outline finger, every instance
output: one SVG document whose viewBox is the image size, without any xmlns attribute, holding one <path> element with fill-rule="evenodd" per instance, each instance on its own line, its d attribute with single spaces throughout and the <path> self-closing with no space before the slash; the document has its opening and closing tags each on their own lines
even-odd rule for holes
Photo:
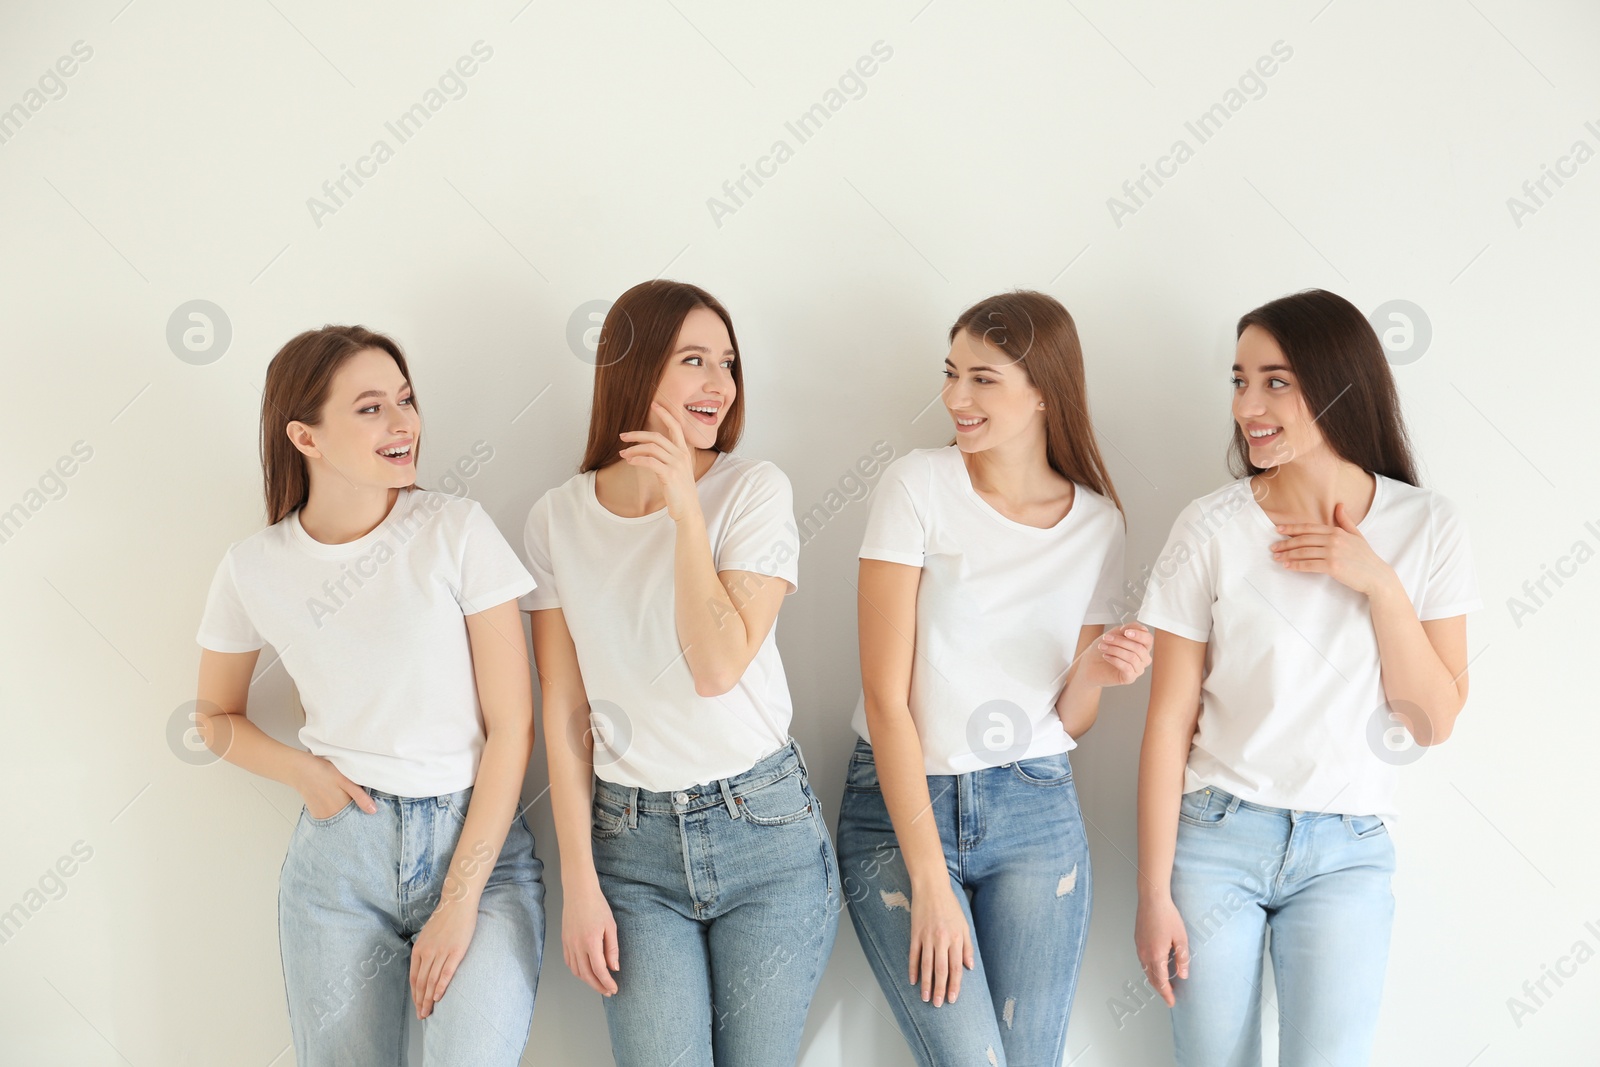
<svg viewBox="0 0 1600 1067">
<path fill-rule="evenodd" d="M 925 940 L 921 950 L 920 997 L 925 1002 L 930 1002 L 932 994 L 932 985 L 934 969 L 934 947 Z"/>
<path fill-rule="evenodd" d="M 606 967 L 604 936 L 602 932 L 590 942 L 586 964 L 589 969 L 596 979 L 599 988 L 603 995 L 607 995 L 614 990 L 614 983 Z"/>
<path fill-rule="evenodd" d="M 421 983 L 429 962 L 429 957 L 424 953 L 413 951 L 410 987 L 415 1009 L 420 1019 L 421 1015 L 422 994 Z"/>
<path fill-rule="evenodd" d="M 614 921 L 608 921 L 604 933 L 606 948 L 606 961 L 610 971 L 620 971 L 620 959 L 617 929 Z"/>
<path fill-rule="evenodd" d="M 431 1013 L 434 1002 L 438 999 L 436 993 L 439 977 L 443 967 L 445 958 L 443 954 L 438 954 L 432 960 L 422 990 L 421 1014 L 424 1018 Z"/>
<path fill-rule="evenodd" d="M 1146 975 L 1151 984 L 1169 1007 L 1173 1006 L 1174 1001 L 1168 979 L 1166 963 L 1164 959 L 1158 963 L 1153 961 L 1145 965 Z"/>
<path fill-rule="evenodd" d="M 346 792 L 364 812 L 371 814 L 376 811 L 376 805 L 365 789 L 347 778 L 344 778 L 342 784 Z"/>
<path fill-rule="evenodd" d="M 918 980 L 920 965 L 920 943 L 914 936 L 908 954 L 908 974 L 910 983 L 915 984 Z"/>
<path fill-rule="evenodd" d="M 948 992 L 947 999 L 949 1003 L 955 1003 L 959 995 L 963 972 L 962 959 L 964 948 L 962 944 L 951 944 L 948 956 Z"/>
<path fill-rule="evenodd" d="M 1321 524 L 1278 524 L 1275 528 L 1278 532 L 1290 536 L 1309 534 L 1315 534 L 1328 535 L 1335 531 L 1338 527 Z"/>
<path fill-rule="evenodd" d="M 933 1003 L 936 1008 L 940 1006 L 945 1002 L 949 975 L 949 961 L 951 946 L 943 946 L 936 950 L 934 957 Z"/>
<path fill-rule="evenodd" d="M 438 978 L 432 1000 L 436 1002 L 443 999 L 452 980 L 459 966 L 460 954 L 453 952 L 447 956 L 443 965 L 440 969 Z"/>
<path fill-rule="evenodd" d="M 658 401 L 652 401 L 652 406 L 658 410 L 668 429 L 670 439 L 678 446 L 685 446 L 685 441 L 682 424 L 667 408 Z"/>
<path fill-rule="evenodd" d="M 1174 951 L 1176 966 L 1177 977 L 1187 980 L 1189 972 L 1189 949 L 1186 935 L 1181 935 L 1176 939 Z"/>
</svg>

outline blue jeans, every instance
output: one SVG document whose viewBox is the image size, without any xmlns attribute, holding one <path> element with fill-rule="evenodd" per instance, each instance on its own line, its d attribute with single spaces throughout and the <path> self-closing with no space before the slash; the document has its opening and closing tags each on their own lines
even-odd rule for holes
<svg viewBox="0 0 1600 1067">
<path fill-rule="evenodd" d="M 414 1012 L 408 981 L 412 942 L 438 904 L 473 792 L 471 788 L 437 797 L 408 798 L 368 789 L 378 811 L 367 815 L 353 801 L 327 819 L 314 819 L 303 809 L 281 870 L 279 899 L 279 935 L 294 1047 L 299 1067 L 381 1067 L 404 1064 L 408 1012 Z M 428 1067 L 518 1064 L 528 1037 L 544 939 L 542 864 L 524 818 L 514 820 L 480 899 L 477 923 L 470 946 L 447 990 L 424 1023 L 424 1059 Z"/>
<path fill-rule="evenodd" d="M 1390 884 L 1395 865 L 1393 842 L 1378 816 L 1297 811 L 1256 804 L 1210 786 L 1182 796 L 1171 889 L 1190 941 L 1189 979 L 1175 980 L 1172 1017 L 1177 1063 L 1199 1067 L 1259 1067 L 1261 1060 L 1260 986 L 1268 929 L 1278 1003 L 1280 1067 L 1353 1067 L 1368 1064 L 1378 1017 L 1394 907 Z"/>
<path fill-rule="evenodd" d="M 1091 908 L 1090 856 L 1067 754 L 1034 758 L 955 776 L 928 775 L 932 817 L 938 829 L 955 897 L 964 909 L 975 946 L 975 968 L 963 976 L 959 999 L 937 1007 L 920 999 L 920 987 L 907 981 L 911 925 L 909 877 L 879 785 L 871 745 L 859 739 L 849 763 L 839 825 L 839 849 L 850 915 L 866 955 L 918 1063 L 927 1067 L 975 1064 L 1058 1067 L 1064 1058 L 1068 1021 L 1085 944 Z"/>
<path fill-rule="evenodd" d="M 792 742 L 740 774 L 678 791 L 656 792 L 596 780 L 591 843 L 597 875 L 617 926 L 620 969 L 614 976 L 619 991 L 603 1000 L 615 1059 L 623 1067 L 792 1066 L 797 1060 L 806 1016 L 836 937 L 841 905 L 836 856 L 797 747 Z"/>
</svg>

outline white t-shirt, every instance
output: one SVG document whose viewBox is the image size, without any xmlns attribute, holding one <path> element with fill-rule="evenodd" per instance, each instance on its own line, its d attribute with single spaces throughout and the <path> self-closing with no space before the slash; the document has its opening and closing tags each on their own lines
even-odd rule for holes
<svg viewBox="0 0 1600 1067">
<path fill-rule="evenodd" d="M 1398 767 L 1419 751 L 1397 750 L 1381 681 L 1379 652 L 1368 599 L 1323 573 L 1289 571 L 1271 557 L 1270 545 L 1284 537 L 1257 503 L 1247 476 L 1192 502 L 1180 512 L 1151 576 L 1138 619 L 1154 628 L 1207 644 L 1199 717 L 1187 765 L 1185 792 L 1211 785 L 1257 803 L 1289 809 L 1372 815 L 1394 820 Z M 1376 474 L 1375 497 L 1357 528 L 1378 555 L 1394 569 L 1422 621 L 1458 616 L 1481 607 L 1466 529 L 1453 503 L 1435 492 Z"/>
<path fill-rule="evenodd" d="M 1070 512 L 1049 530 L 1019 523 L 1000 514 L 974 490 L 958 445 L 914 450 L 886 467 L 876 491 L 859 556 L 923 568 L 917 595 L 915 647 L 909 702 L 929 774 L 958 774 L 1065 751 L 1076 747 L 1055 709 L 1083 626 L 1118 622 L 1115 605 L 1122 579 L 1125 539 L 1121 511 L 1107 498 L 1078 483 Z M 851 723 L 860 736 L 869 740 L 863 692 Z"/>
<path fill-rule="evenodd" d="M 476 501 L 420 489 L 400 492 L 387 517 L 364 537 L 342 544 L 322 544 L 303 531 L 298 511 L 230 547 L 215 572 L 196 641 L 205 648 L 234 654 L 273 645 L 297 688 L 307 718 L 298 736 L 306 748 L 358 784 L 401 796 L 422 797 L 455 792 L 474 783 L 485 736 L 464 616 L 499 605 L 528 591 L 535 583 L 491 519 Z"/>
<path fill-rule="evenodd" d="M 609 783 L 665 792 L 741 773 L 788 743 L 792 703 L 776 641 L 776 622 L 733 690 L 716 697 L 699 696 L 676 630 L 674 564 L 677 528 L 665 507 L 640 517 L 620 517 L 598 502 L 592 470 L 546 492 L 529 510 L 523 545 L 538 587 L 519 601 L 523 611 L 560 608 L 575 647 L 591 715 L 595 774 Z M 773 463 L 720 452 L 696 484 L 716 571 L 748 571 L 784 579 L 791 594 L 797 586 L 799 542 L 789 480 Z"/>
</svg>

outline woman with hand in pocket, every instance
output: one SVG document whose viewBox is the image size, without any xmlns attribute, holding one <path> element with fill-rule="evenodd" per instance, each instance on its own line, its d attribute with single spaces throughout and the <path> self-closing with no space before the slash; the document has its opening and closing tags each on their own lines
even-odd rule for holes
<svg viewBox="0 0 1600 1067">
<path fill-rule="evenodd" d="M 1067 754 L 1095 721 L 1102 688 L 1134 681 L 1149 663 L 1150 633 L 1134 625 L 1115 626 L 1124 554 L 1124 519 L 1088 420 L 1082 353 L 1073 319 L 1057 301 L 1038 292 L 1013 292 L 983 300 L 962 314 L 950 330 L 941 398 L 958 435 L 949 447 L 916 450 L 889 465 L 878 485 L 860 552 L 859 631 L 863 692 L 853 722 L 859 736 L 848 769 L 838 837 L 845 892 L 860 941 L 918 1064 L 1060 1064 L 1090 915 L 1091 887 L 1088 844 Z"/>
<path fill-rule="evenodd" d="M 305 800 L 280 875 L 279 936 L 293 1042 L 300 1067 L 399 1063 L 406 1043 L 408 1005 L 424 1021 L 426 1064 L 516 1065 L 524 1051 L 534 1003 L 544 932 L 542 868 L 518 800 L 533 741 L 531 680 L 515 600 L 535 582 L 479 504 L 415 485 L 422 425 L 405 358 L 394 340 L 358 326 L 329 326 L 295 336 L 270 362 L 263 397 L 260 436 L 269 526 L 230 547 L 215 572 L 197 639 L 202 648 L 196 722 L 208 746 L 231 764 L 295 787 Z M 272 739 L 247 717 L 248 694 L 259 649 L 274 647 L 304 706 L 303 751 Z"/>
<path fill-rule="evenodd" d="M 1284 1067 L 1354 1067 L 1368 1062 L 1377 1023 L 1394 906 L 1390 884 L 1396 857 L 1386 824 L 1394 818 L 1398 768 L 1448 737 L 1467 697 L 1465 613 L 1480 606 L 1465 527 L 1452 502 L 1419 484 L 1390 369 L 1373 328 L 1360 310 L 1332 292 L 1309 290 L 1269 302 L 1239 319 L 1232 387 L 1234 481 L 1181 510 L 1146 591 L 1138 619 L 1156 629 L 1153 681 L 1140 762 L 1138 952 L 1150 984 L 1170 1005 L 1178 1063 L 1201 1067 L 1257 1067 L 1261 1062 L 1260 987 L 1269 929 L 1279 1017 L 1279 1063 Z"/>
<path fill-rule="evenodd" d="M 631 288 L 610 308 L 601 330 L 587 449 L 578 474 L 541 497 L 530 509 L 523 542 L 538 586 L 527 598 L 548 739 L 551 793 L 562 862 L 564 956 L 573 973 L 603 995 L 615 1061 L 624 1067 L 793 1065 L 798 1057 L 804 1021 L 836 935 L 840 905 L 835 855 L 804 763 L 788 732 L 792 704 L 774 633 L 779 607 L 796 587 L 798 544 L 789 480 L 774 464 L 733 454 L 743 428 L 742 359 L 728 312 L 707 291 L 684 283 L 657 279 Z"/>
</svg>

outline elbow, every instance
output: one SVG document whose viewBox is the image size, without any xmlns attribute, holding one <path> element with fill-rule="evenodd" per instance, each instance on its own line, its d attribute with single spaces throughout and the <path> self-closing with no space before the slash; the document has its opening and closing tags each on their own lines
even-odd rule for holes
<svg viewBox="0 0 1600 1067">
<path fill-rule="evenodd" d="M 730 691 L 738 682 L 740 675 L 729 672 L 721 672 L 711 675 L 695 674 L 694 679 L 696 695 L 703 697 L 712 698 L 721 696 Z"/>
</svg>

